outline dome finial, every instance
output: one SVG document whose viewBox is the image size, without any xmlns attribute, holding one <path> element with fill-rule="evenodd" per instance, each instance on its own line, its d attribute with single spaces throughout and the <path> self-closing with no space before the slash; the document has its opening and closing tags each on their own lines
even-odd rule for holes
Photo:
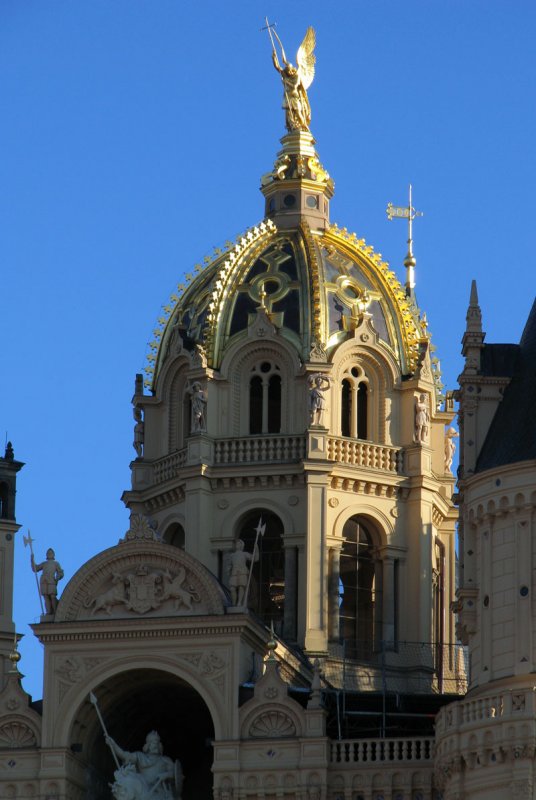
<svg viewBox="0 0 536 800">
<path fill-rule="evenodd" d="M 415 218 L 423 216 L 423 212 L 416 211 L 412 205 L 412 185 L 409 183 L 409 198 L 407 207 L 395 207 L 392 203 L 388 203 L 386 211 L 389 221 L 396 217 L 408 219 L 408 251 L 403 263 L 406 267 L 406 295 L 412 298 L 415 286 L 415 273 L 416 259 L 413 253 L 412 223 Z"/>
<path fill-rule="evenodd" d="M 270 24 L 266 18 L 266 26 L 261 30 L 267 30 L 272 44 L 272 58 L 274 66 L 281 76 L 284 92 L 283 107 L 285 111 L 285 122 L 288 132 L 310 130 L 311 112 L 307 91 L 314 78 L 316 58 L 313 51 L 316 43 L 315 31 L 310 25 L 296 54 L 296 66 L 292 65 L 287 59 L 281 40 L 275 30 L 275 23 Z M 277 52 L 274 37 L 279 45 L 281 52 L 282 68 Z"/>
</svg>

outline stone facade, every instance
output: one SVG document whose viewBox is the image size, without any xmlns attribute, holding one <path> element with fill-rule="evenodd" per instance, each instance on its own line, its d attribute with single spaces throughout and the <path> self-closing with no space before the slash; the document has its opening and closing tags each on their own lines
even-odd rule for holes
<svg viewBox="0 0 536 800">
<path fill-rule="evenodd" d="M 517 378 L 512 349 L 500 351 L 503 375 L 485 347 L 475 286 L 472 292 L 463 349 L 466 361 L 459 394 L 461 429 L 461 582 L 456 590 L 454 478 L 451 472 L 454 407 L 452 393 L 444 397 L 425 318 L 416 305 L 412 280 L 404 287 L 371 246 L 328 221 L 334 183 L 319 162 L 309 131 L 290 131 L 282 140 L 274 169 L 262 178 L 266 217 L 179 286 L 156 330 L 146 374 L 135 379 L 133 484 L 122 496 L 130 514 L 130 528 L 117 543 L 83 564 L 65 586 L 56 610 L 32 627 L 46 650 L 43 706 L 31 706 L 20 685 L 12 609 L 15 474 L 22 466 L 9 450 L 0 462 L 0 710 L 0 796 L 57 800 L 106 800 L 116 767 L 102 727 L 128 752 L 139 751 L 149 731 L 158 730 L 166 755 L 183 763 L 183 799 L 418 800 L 501 798 L 509 786 L 516 797 L 532 797 L 534 742 L 533 546 L 535 461 L 525 458 L 491 465 L 500 413 Z M 230 578 L 238 539 L 249 569 L 242 606 L 233 605 Z M 455 632 L 456 614 L 458 633 L 471 655 L 469 694 L 461 701 L 470 674 Z M 428 720 L 440 707 L 435 744 Z"/>
</svg>

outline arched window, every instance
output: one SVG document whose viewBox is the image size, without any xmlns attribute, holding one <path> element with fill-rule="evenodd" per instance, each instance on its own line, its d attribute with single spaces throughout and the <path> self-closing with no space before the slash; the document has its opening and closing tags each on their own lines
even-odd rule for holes
<svg viewBox="0 0 536 800">
<path fill-rule="evenodd" d="M 341 390 L 341 435 L 361 439 L 369 438 L 369 419 L 368 398 L 369 390 L 367 377 L 360 366 L 352 366 L 346 373 L 342 381 Z"/>
<path fill-rule="evenodd" d="M 260 518 L 265 529 L 264 535 L 258 537 L 258 559 L 254 561 L 251 581 L 248 596 L 248 607 L 258 615 L 265 624 L 269 624 L 273 621 L 276 632 L 281 633 L 284 615 L 285 585 L 284 569 L 285 565 L 283 542 L 283 524 L 277 515 L 263 509 L 258 509 L 249 513 L 240 524 L 236 538 L 244 541 L 245 552 L 253 553 Z"/>
<path fill-rule="evenodd" d="M 281 429 L 281 410 L 282 384 L 280 371 L 278 366 L 268 361 L 264 361 L 254 366 L 251 373 L 249 384 L 249 434 L 280 433 Z"/>
<path fill-rule="evenodd" d="M 380 645 L 381 637 L 381 610 L 382 606 L 381 579 L 381 562 L 376 558 L 373 535 L 369 526 L 362 518 L 356 516 L 349 519 L 343 528 L 343 544 L 340 555 L 340 591 L 339 628 L 340 638 L 345 644 L 348 658 L 370 658 Z"/>
<path fill-rule="evenodd" d="M 163 538 L 165 543 L 166 543 L 179 548 L 184 549 L 185 545 L 185 532 L 183 526 L 179 523 L 173 523 L 167 528 Z"/>
</svg>

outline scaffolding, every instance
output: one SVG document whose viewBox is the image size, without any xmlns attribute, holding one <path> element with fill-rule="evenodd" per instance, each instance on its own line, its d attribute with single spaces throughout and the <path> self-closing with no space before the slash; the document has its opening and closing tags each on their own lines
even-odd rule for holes
<svg viewBox="0 0 536 800">
<path fill-rule="evenodd" d="M 369 643 L 330 644 L 328 657 L 323 665 L 327 704 L 331 713 L 331 735 L 339 739 L 352 735 L 359 736 L 373 733 L 381 738 L 399 734 L 403 731 L 431 731 L 435 715 L 441 706 L 466 693 L 469 681 L 469 666 L 467 649 L 460 644 L 440 644 L 421 642 L 382 642 L 373 650 Z"/>
</svg>

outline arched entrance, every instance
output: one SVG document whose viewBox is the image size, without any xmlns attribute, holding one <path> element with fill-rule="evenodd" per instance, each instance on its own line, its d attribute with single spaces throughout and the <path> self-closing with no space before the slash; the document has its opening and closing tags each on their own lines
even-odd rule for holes
<svg viewBox="0 0 536 800">
<path fill-rule="evenodd" d="M 200 694 L 184 681 L 169 673 L 153 669 L 138 669 L 119 673 L 106 680 L 93 690 L 98 702 L 108 733 L 122 749 L 131 752 L 142 750 L 147 733 L 155 729 L 160 735 L 165 754 L 174 760 L 179 759 L 184 773 L 183 800 L 209 800 L 212 796 L 212 742 L 214 738 L 214 727 L 210 713 Z M 105 742 L 103 733 L 94 708 L 88 698 L 80 708 L 72 727 L 70 748 L 84 763 L 87 779 L 86 800 L 109 800 L 115 765 L 112 754 Z"/>
</svg>

